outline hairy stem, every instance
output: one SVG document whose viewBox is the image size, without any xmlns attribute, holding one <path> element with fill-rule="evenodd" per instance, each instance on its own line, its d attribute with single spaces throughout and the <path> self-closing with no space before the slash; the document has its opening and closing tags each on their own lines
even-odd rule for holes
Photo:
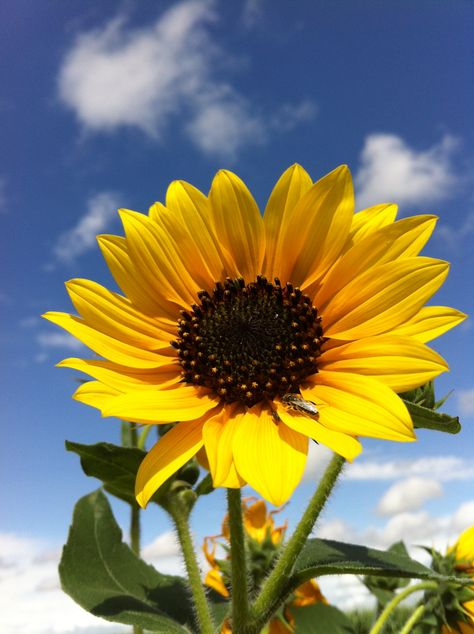
<svg viewBox="0 0 474 634">
<path fill-rule="evenodd" d="M 248 585 L 244 530 L 242 517 L 241 494 L 240 489 L 233 489 L 229 488 L 227 490 L 231 553 L 232 608 L 232 631 L 236 634 L 245 633 L 248 620 L 249 612 L 249 608 Z"/>
<path fill-rule="evenodd" d="M 257 633 L 260 627 L 265 624 L 283 598 L 281 595 L 292 571 L 294 564 L 327 500 L 345 463 L 345 459 L 335 454 L 328 466 L 298 525 L 287 543 L 283 548 L 279 558 L 274 568 L 264 584 L 260 593 L 251 609 L 251 617 Z"/>
<path fill-rule="evenodd" d="M 167 509 L 173 519 L 176 529 L 187 571 L 189 584 L 195 605 L 200 634 L 214 634 L 215 629 L 211 614 L 210 609 L 201 580 L 201 575 L 194 550 L 188 520 L 188 511 L 181 507 L 178 500 L 175 500 L 173 504 L 168 505 Z"/>
<path fill-rule="evenodd" d="M 406 588 L 406 589 L 399 593 L 390 601 L 382 612 L 369 633 L 370 634 L 380 634 L 392 613 L 400 603 L 413 593 L 424 590 L 435 589 L 439 586 L 435 581 L 427 581 L 425 582 L 421 582 Z M 406 628 L 407 624 L 403 627 Z M 411 630 L 407 630 L 408 633 Z"/>
</svg>

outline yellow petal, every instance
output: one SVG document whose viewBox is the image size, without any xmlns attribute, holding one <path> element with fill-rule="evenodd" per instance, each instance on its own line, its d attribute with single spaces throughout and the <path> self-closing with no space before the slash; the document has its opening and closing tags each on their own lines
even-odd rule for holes
<svg viewBox="0 0 474 634">
<path fill-rule="evenodd" d="M 160 325 L 168 332 L 174 333 L 176 329 L 176 321 L 179 316 L 179 307 L 174 303 L 155 293 L 153 288 L 142 277 L 130 258 L 126 239 L 120 236 L 108 235 L 100 235 L 97 239 L 105 260 L 115 280 L 120 288 L 136 307 L 147 314 L 159 319 Z"/>
<path fill-rule="evenodd" d="M 220 595 L 225 597 L 229 597 L 229 592 L 224 584 L 222 575 L 220 571 L 216 568 L 212 568 L 206 575 L 204 582 L 205 585 L 215 590 Z"/>
<path fill-rule="evenodd" d="M 364 436 L 397 441 L 414 441 L 415 436 L 411 419 L 406 407 L 400 398 L 389 388 L 374 378 L 351 373 L 322 371 L 311 377 L 312 388 L 301 387 L 303 398 L 317 403 L 322 402 L 326 405 L 319 408 L 319 422 L 327 428 L 354 436 Z"/>
<path fill-rule="evenodd" d="M 284 406 L 280 404 L 277 408 L 278 415 L 285 424 L 292 429 L 326 446 L 346 459 L 351 461 L 362 451 L 362 447 L 359 441 L 351 435 L 334 430 L 326 427 L 319 421 L 291 411 L 286 410 Z M 321 404 L 320 409 L 325 408 Z"/>
<path fill-rule="evenodd" d="M 217 401 L 210 397 L 206 388 L 182 385 L 163 390 L 132 392 L 118 396 L 103 410 L 103 416 L 113 416 L 135 422 L 152 423 L 164 422 L 187 421 L 199 418 L 217 405 Z"/>
<path fill-rule="evenodd" d="M 87 325 L 79 318 L 65 313 L 53 312 L 48 312 L 42 316 L 48 320 L 64 329 L 99 355 L 121 365 L 133 368 L 140 368 L 142 369 L 159 367 L 170 363 L 170 357 L 165 356 L 124 342 L 107 335 L 92 328 Z"/>
<path fill-rule="evenodd" d="M 354 209 L 352 181 L 350 173 L 346 166 L 341 166 L 315 183 L 300 199 L 288 217 L 286 224 L 282 231 L 282 249 L 283 255 L 278 275 L 284 283 L 288 281 L 297 286 L 307 286 L 322 277 L 338 256 L 347 239 Z"/>
<path fill-rule="evenodd" d="M 333 267 L 314 297 L 314 303 L 321 310 L 328 301 L 332 297 L 356 277 L 370 270 L 373 266 L 396 260 L 403 257 L 414 257 L 420 252 L 432 233 L 436 223 L 436 216 L 425 215 L 404 219 L 372 232 L 345 253 Z"/>
<path fill-rule="evenodd" d="M 238 473 L 265 499 L 276 505 L 282 504 L 288 500 L 301 479 L 305 467 L 308 442 L 307 438 L 301 434 L 292 430 L 283 423 L 276 423 L 268 409 L 257 404 L 243 415 L 234 437 L 234 459 Z"/>
<path fill-rule="evenodd" d="M 79 386 L 73 395 L 73 399 L 100 410 L 112 399 L 116 397 L 119 392 L 116 390 L 98 381 L 88 381 Z"/>
<path fill-rule="evenodd" d="M 454 547 L 455 552 L 457 561 L 471 562 L 472 567 L 474 567 L 474 526 L 471 526 L 464 531 L 459 537 Z"/>
<path fill-rule="evenodd" d="M 180 248 L 181 255 L 186 268 L 193 271 L 193 276 L 203 289 L 210 291 L 215 281 L 223 280 L 228 273 L 225 268 L 225 258 L 223 258 L 219 238 L 212 229 L 210 214 L 210 205 L 207 197 L 191 185 L 183 181 L 174 181 L 168 188 L 166 198 L 167 213 L 162 212 L 161 221 Z M 176 216 L 180 217 L 181 222 L 176 222 Z"/>
<path fill-rule="evenodd" d="M 398 208 L 393 204 L 380 204 L 360 211 L 353 216 L 350 232 L 350 246 L 356 244 L 363 239 L 380 228 L 392 224 L 395 220 Z"/>
<path fill-rule="evenodd" d="M 383 383 L 396 392 L 402 392 L 420 386 L 449 369 L 447 364 L 442 357 L 422 343 L 411 338 L 389 335 L 380 335 L 375 337 L 370 337 L 333 348 L 323 353 L 318 360 L 318 366 L 320 370 L 349 372 L 371 376 Z"/>
<path fill-rule="evenodd" d="M 236 407 L 231 405 L 227 405 L 219 410 L 213 417 L 208 419 L 204 425 L 203 430 L 203 435 L 204 443 L 209 464 L 209 468 L 212 475 L 214 487 L 226 486 L 230 488 L 238 488 L 244 484 L 242 480 L 238 478 L 233 461 L 233 456 L 232 452 L 234 435 L 239 423 L 239 417 L 234 415 Z M 229 481 L 230 475 L 230 481 L 234 482 L 234 487 L 224 483 Z"/>
<path fill-rule="evenodd" d="M 214 231 L 232 258 L 240 275 L 248 282 L 253 281 L 260 272 L 261 274 L 265 247 L 265 240 L 263 222 L 259 209 L 251 194 L 241 179 L 231 172 L 226 170 L 220 170 L 213 180 L 209 196 L 212 212 Z"/>
<path fill-rule="evenodd" d="M 401 324 L 392 330 L 392 334 L 403 336 L 409 336 L 421 342 L 427 342 L 441 335 L 466 319 L 467 315 L 453 308 L 436 306 L 428 306 L 423 308 L 406 322 Z"/>
<path fill-rule="evenodd" d="M 157 321 L 135 309 L 127 299 L 111 291 L 92 281 L 81 279 L 75 279 L 66 283 L 67 290 L 76 309 L 89 326 L 128 343 L 150 350 L 157 350 L 170 347 L 170 341 L 174 338 L 158 327 Z"/>
<path fill-rule="evenodd" d="M 319 586 L 315 580 L 309 580 L 298 587 L 294 593 L 296 598 L 292 601 L 292 605 L 300 607 L 310 605 L 317 603 L 328 603 L 321 591 Z"/>
<path fill-rule="evenodd" d="M 284 234 L 292 212 L 298 201 L 312 187 L 312 180 L 306 171 L 299 164 L 295 164 L 284 172 L 276 184 L 269 198 L 264 214 L 264 221 L 266 240 L 266 252 L 263 273 L 271 280 L 279 274 L 280 263 L 286 256 Z"/>
<path fill-rule="evenodd" d="M 138 504 L 144 509 L 150 499 L 162 484 L 182 466 L 195 455 L 203 444 L 202 433 L 203 420 L 198 420 L 189 422 L 180 423 L 165 433 L 149 452 L 142 462 L 137 473 L 135 493 Z"/>
<path fill-rule="evenodd" d="M 189 308 L 194 301 L 200 288 L 192 278 L 189 271 L 184 268 L 179 252 L 179 248 L 163 228 L 143 214 L 128 210 L 122 209 L 119 212 L 125 230 L 130 258 L 142 278 L 157 295 L 180 306 Z"/>
<path fill-rule="evenodd" d="M 76 358 L 68 358 L 57 364 L 57 367 L 67 367 L 87 374 L 100 381 L 104 384 L 122 393 L 130 391 L 165 389 L 181 382 L 180 367 L 178 363 L 165 365 L 159 368 L 151 370 L 136 370 L 105 361 L 97 360 L 87 360 Z"/>
<path fill-rule="evenodd" d="M 446 262 L 424 257 L 413 257 L 386 263 L 372 268 L 355 278 L 333 297 L 322 311 L 324 335 L 338 339 L 351 340 L 380 334 L 391 330 L 417 313 L 423 305 L 439 288 L 448 274 L 449 266 Z"/>
</svg>

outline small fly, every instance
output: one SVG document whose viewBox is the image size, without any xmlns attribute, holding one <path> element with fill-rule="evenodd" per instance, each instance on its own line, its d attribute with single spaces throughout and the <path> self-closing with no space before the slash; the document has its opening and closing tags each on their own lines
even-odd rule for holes
<svg viewBox="0 0 474 634">
<path fill-rule="evenodd" d="M 313 418 L 318 419 L 319 417 L 319 412 L 318 408 L 314 402 L 303 399 L 302 395 L 289 393 L 290 394 L 286 394 L 282 397 L 282 401 L 288 408 Z"/>
</svg>

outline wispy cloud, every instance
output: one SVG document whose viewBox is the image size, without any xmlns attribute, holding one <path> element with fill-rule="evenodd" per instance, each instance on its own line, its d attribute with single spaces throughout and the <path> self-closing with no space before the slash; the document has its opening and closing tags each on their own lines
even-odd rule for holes
<svg viewBox="0 0 474 634">
<path fill-rule="evenodd" d="M 388 489 L 380 500 L 377 506 L 377 513 L 381 515 L 395 515 L 403 512 L 416 511 L 420 509 L 426 501 L 434 498 L 439 497 L 443 494 L 443 489 L 440 483 L 436 480 L 427 478 L 415 477 L 411 477 L 395 483 Z"/>
<path fill-rule="evenodd" d="M 63 348 L 71 350 L 78 350 L 82 348 L 83 344 L 79 341 L 67 333 L 55 332 L 49 333 L 43 332 L 38 334 L 36 339 L 38 344 L 44 349 L 55 348 Z"/>
<path fill-rule="evenodd" d="M 222 73 L 238 65 L 229 63 L 231 55 L 211 37 L 210 27 L 219 19 L 212 0 L 204 1 L 188 0 L 169 8 L 150 27 L 135 29 L 127 26 L 125 16 L 118 16 L 103 27 L 79 35 L 64 60 L 59 75 L 59 92 L 61 100 L 74 111 L 86 129 L 94 131 L 110 131 L 123 126 L 132 126 L 140 129 L 155 140 L 162 140 L 169 127 L 174 126 L 173 132 L 184 133 L 202 153 L 233 159 L 242 147 L 263 143 L 275 128 L 271 123 L 272 117 L 281 112 L 261 114 L 242 93 L 232 86 L 227 77 L 223 78 Z M 281 104 L 282 112 L 291 111 L 288 118 L 296 124 L 307 120 L 309 116 L 308 101 L 297 104 Z"/>
<path fill-rule="evenodd" d="M 73 228 L 60 235 L 53 250 L 55 257 L 62 262 L 71 262 L 82 254 L 96 245 L 96 238 L 97 234 L 104 232 L 117 216 L 116 211 L 119 204 L 119 198 L 116 193 L 108 192 L 101 192 L 91 197 L 88 202 L 85 214 L 81 217 Z"/>
<path fill-rule="evenodd" d="M 425 150 L 417 150 L 411 147 L 400 137 L 394 134 L 374 133 L 366 137 L 360 159 L 360 166 L 355 177 L 357 207 L 361 208 L 383 202 L 392 202 L 403 205 L 431 203 L 448 196 L 459 180 L 454 170 L 453 159 L 459 143 L 452 135 L 446 135 L 436 144 Z"/>
<path fill-rule="evenodd" d="M 460 480 L 469 480 L 474 479 L 474 467 L 470 461 L 456 456 L 436 456 L 409 460 L 360 461 L 349 465 L 344 473 L 343 477 L 350 480 L 393 480 L 415 476 L 431 478 L 441 481 Z"/>
<path fill-rule="evenodd" d="M 469 388 L 471 389 L 459 390 L 457 393 L 457 397 L 459 410 L 460 414 L 466 416 L 474 414 L 474 388 Z"/>
</svg>

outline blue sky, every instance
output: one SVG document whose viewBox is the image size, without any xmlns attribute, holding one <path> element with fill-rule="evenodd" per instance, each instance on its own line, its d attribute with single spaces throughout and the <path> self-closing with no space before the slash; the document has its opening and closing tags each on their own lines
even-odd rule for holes
<svg viewBox="0 0 474 634">
<path fill-rule="evenodd" d="M 21 551 L 21 561 L 5 579 L 10 585 L 9 606 L 27 601 L 38 610 L 35 626 L 20 622 L 18 614 L 2 611 L 10 631 L 37 633 L 95 627 L 66 601 L 52 621 L 48 600 L 60 601 L 54 569 L 76 499 L 96 486 L 80 472 L 77 458 L 64 450 L 64 439 L 87 443 L 119 440 L 119 424 L 70 399 L 75 383 L 74 373 L 53 368 L 58 360 L 81 352 L 72 341 L 38 316 L 47 310 L 71 310 L 62 282 L 75 276 L 93 279 L 113 288 L 113 282 L 95 243 L 95 234 L 121 232 L 115 209 L 121 207 L 144 211 L 156 200 L 163 200 L 168 183 L 179 177 L 207 192 L 214 173 L 223 166 L 240 174 L 262 206 L 281 171 L 299 161 L 315 179 L 346 162 L 354 175 L 358 208 L 381 202 L 399 202 L 401 215 L 436 213 L 441 220 L 425 253 L 451 261 L 451 274 L 435 301 L 473 314 L 473 273 L 474 201 L 472 172 L 474 157 L 472 38 L 474 11 L 471 2 L 272 2 L 268 0 L 136 3 L 129 1 L 35 2 L 19 0 L 0 5 L 2 153 L 0 159 L 0 216 L 4 276 L 1 283 L 3 384 L 2 490 L 1 495 L 0 559 L 4 561 Z M 445 409 L 460 416 L 465 427 L 458 437 L 422 432 L 417 443 L 409 445 L 372 441 L 339 488 L 322 524 L 323 535 L 387 545 L 401 536 L 412 542 L 446 541 L 474 520 L 472 451 L 474 440 L 474 378 L 471 367 L 474 331 L 468 321 L 433 344 L 451 365 L 451 372 L 438 381 L 439 394 L 455 389 Z M 166 518 L 152 510 L 144 515 L 144 543 L 162 535 L 150 558 L 173 552 Z M 225 505 L 218 495 L 198 508 L 193 519 L 197 538 L 216 531 Z M 292 523 L 302 509 L 327 455 L 320 449 L 286 513 Z M 116 505 L 117 516 L 126 526 L 124 507 Z M 335 601 L 340 600 L 334 587 L 327 586 Z M 162 566 L 178 565 L 171 555 Z"/>
</svg>

